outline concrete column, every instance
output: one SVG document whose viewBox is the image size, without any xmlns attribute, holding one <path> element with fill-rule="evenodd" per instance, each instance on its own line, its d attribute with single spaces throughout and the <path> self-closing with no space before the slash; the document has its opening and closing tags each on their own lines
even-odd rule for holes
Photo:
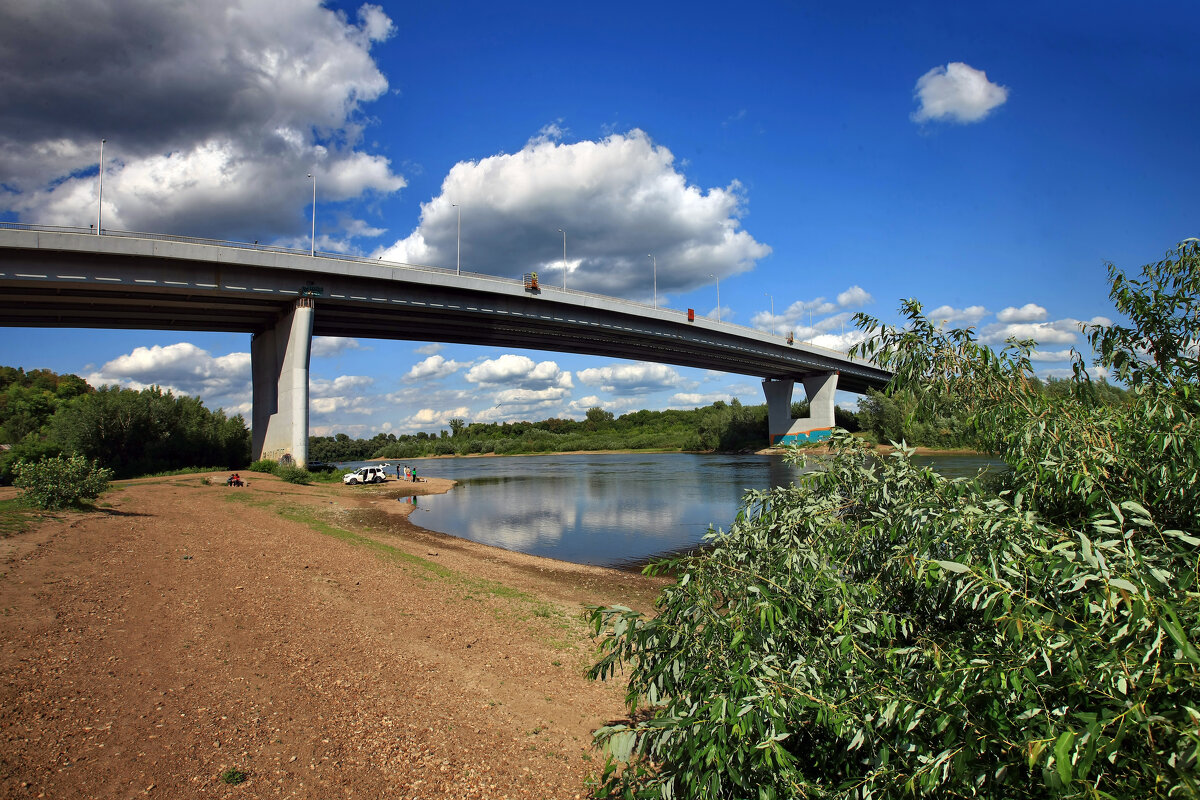
<svg viewBox="0 0 1200 800">
<path fill-rule="evenodd" d="M 791 379 L 762 381 L 767 400 L 770 443 L 774 445 L 827 438 L 835 423 L 834 411 L 838 372 L 809 374 L 802 378 L 810 408 L 808 417 L 797 419 L 791 417 L 791 401 L 794 383 Z"/>
<path fill-rule="evenodd" d="M 770 444 L 774 445 L 777 439 L 787 435 L 794 421 L 791 415 L 791 405 L 794 386 L 794 380 L 790 379 L 774 380 L 768 380 L 762 382 L 764 393 L 766 397 L 768 410 L 768 427 Z"/>
<path fill-rule="evenodd" d="M 252 454 L 254 458 L 269 458 L 277 461 L 291 459 L 299 467 L 307 464 L 309 408 L 309 367 L 314 309 L 314 299 L 302 298 L 269 329 L 254 335 L 251 344 L 253 391 L 252 434 Z"/>
</svg>

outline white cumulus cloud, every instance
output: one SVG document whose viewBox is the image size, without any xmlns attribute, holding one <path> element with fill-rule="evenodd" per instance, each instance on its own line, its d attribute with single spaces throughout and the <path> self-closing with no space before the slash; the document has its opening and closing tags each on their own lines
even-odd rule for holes
<svg viewBox="0 0 1200 800">
<path fill-rule="evenodd" d="M 808 340 L 810 344 L 844 353 L 848 351 L 850 347 L 861 342 L 866 338 L 864 333 L 855 327 L 844 331 L 821 333 L 811 336 Z"/>
<path fill-rule="evenodd" d="M 1045 320 L 1047 316 L 1047 309 L 1033 303 L 1028 303 L 1019 308 L 1013 307 L 1007 307 L 996 314 L 997 320 L 1002 323 L 1012 323 L 1039 322 Z"/>
<path fill-rule="evenodd" d="M 316 0 L 173 0 L 113 0 L 65 3 L 15 0 L 0 5 L 0 165 L 0 209 L 16 212 L 23 221 L 85 227 L 96 219 L 100 139 L 104 138 L 104 227 L 271 241 L 306 231 L 304 215 L 311 196 L 310 172 L 317 176 L 319 201 L 329 210 L 318 223 L 318 234 L 336 247 L 352 236 L 378 235 L 379 229 L 335 212 L 339 201 L 396 192 L 406 184 L 383 156 L 363 150 L 364 106 L 385 94 L 389 85 L 370 54 L 374 44 L 391 36 L 395 27 L 379 6 L 362 5 L 353 20 Z"/>
<path fill-rule="evenodd" d="M 440 355 L 432 355 L 413 366 L 403 380 L 413 381 L 446 377 L 456 372 L 463 367 L 465 363 L 446 359 Z"/>
<path fill-rule="evenodd" d="M 312 414 L 325 416 L 335 414 L 343 415 L 347 414 L 372 415 L 377 411 L 370 398 L 358 396 L 337 396 L 317 397 L 310 397 L 310 410 Z"/>
<path fill-rule="evenodd" d="M 1073 344 L 1079 339 L 1081 321 L 1068 318 L 1056 321 L 1042 322 L 993 323 L 982 328 L 979 338 L 980 343 L 993 346 L 1003 345 L 1008 339 L 1032 340 L 1040 346 L 1051 345 Z"/>
<path fill-rule="evenodd" d="M 1071 360 L 1073 351 L 1069 349 L 1064 350 L 1051 351 L 1043 350 L 1035 350 L 1031 352 L 1030 357 L 1031 361 L 1046 362 L 1059 362 Z"/>
<path fill-rule="evenodd" d="M 430 408 L 422 408 L 402 422 L 402 428 L 406 430 L 415 430 L 446 427 L 452 418 L 467 418 L 470 413 L 469 408 L 464 406 L 451 409 L 441 410 Z"/>
<path fill-rule="evenodd" d="M 139 390 L 154 385 L 171 392 L 199 397 L 211 407 L 240 408 L 248 399 L 251 392 L 250 353 L 238 352 L 217 356 L 191 343 L 181 342 L 165 346 L 138 347 L 129 353 L 108 361 L 101 368 L 83 377 L 93 386 L 114 385 Z"/>
<path fill-rule="evenodd" d="M 976 122 L 985 118 L 992 110 L 1006 102 L 1009 90 L 1005 87 L 989 81 L 984 71 L 976 69 L 962 62 L 952 62 L 944 66 L 938 66 L 928 71 L 917 82 L 914 93 L 920 107 L 911 115 L 913 121 L 947 120 L 962 123 Z"/>
<path fill-rule="evenodd" d="M 629 364 L 616 364 L 602 367 L 579 370 L 576 374 L 581 382 L 590 386 L 598 386 L 602 391 L 625 396 L 646 394 L 678 387 L 687 382 L 679 373 L 668 365 L 648 362 L 640 362 Z"/>
<path fill-rule="evenodd" d="M 698 393 L 677 393 L 671 396 L 669 403 L 669 408 L 685 410 L 704 407 L 718 401 L 729 402 L 733 396 L 727 391 L 722 392 Z"/>
<path fill-rule="evenodd" d="M 374 378 L 369 376 L 340 376 L 332 380 L 326 379 L 310 378 L 309 387 L 311 397 L 330 397 L 352 393 L 361 393 L 374 384 Z"/>
<path fill-rule="evenodd" d="M 526 356 L 511 354 L 505 354 L 495 359 L 487 360 L 471 368 L 466 374 L 466 381 L 484 386 L 510 386 L 528 390 L 543 390 L 548 388 L 569 389 L 573 387 L 571 373 L 560 369 L 554 361 L 535 362 Z"/>
<path fill-rule="evenodd" d="M 345 337 L 314 336 L 311 342 L 311 356 L 316 358 L 331 357 L 350 351 L 368 349 L 356 339 Z"/>
<path fill-rule="evenodd" d="M 370 415 L 376 412 L 376 396 L 367 393 L 375 383 L 374 377 L 358 375 L 343 375 L 333 379 L 311 378 L 309 382 L 310 398 L 310 412 L 319 418 L 334 415 Z"/>
<path fill-rule="evenodd" d="M 867 291 L 856 285 L 837 295 L 837 301 L 838 307 L 844 309 L 861 307 L 873 303 L 874 299 Z"/>
<path fill-rule="evenodd" d="M 456 164 L 444 179 L 439 196 L 422 205 L 420 224 L 410 235 L 376 254 L 388 260 L 445 266 L 456 264 L 460 213 L 463 270 L 512 276 L 536 270 L 548 286 L 563 285 L 563 230 L 566 234 L 567 287 L 615 296 L 651 299 L 654 269 L 648 254 L 655 256 L 660 303 L 664 293 L 689 290 L 709 282 L 709 272 L 723 278 L 749 270 L 771 251 L 740 227 L 747 206 L 743 187 L 736 181 L 727 186 L 704 189 L 691 184 L 677 168 L 673 154 L 639 129 L 597 140 L 561 144 L 562 131 L 554 127 L 532 139 L 519 151 Z"/>
<path fill-rule="evenodd" d="M 943 305 L 929 311 L 926 315 L 934 324 L 947 323 L 965 323 L 969 325 L 975 324 L 989 313 L 983 305 L 974 305 L 960 309 L 947 305 Z"/>
</svg>

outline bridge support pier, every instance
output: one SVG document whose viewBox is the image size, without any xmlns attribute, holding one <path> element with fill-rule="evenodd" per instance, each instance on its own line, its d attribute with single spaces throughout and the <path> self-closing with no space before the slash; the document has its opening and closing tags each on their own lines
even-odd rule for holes
<svg viewBox="0 0 1200 800">
<path fill-rule="evenodd" d="M 808 417 L 797 419 L 791 417 L 792 395 L 795 381 L 791 379 L 773 380 L 763 380 L 763 388 L 767 400 L 770 443 L 773 446 L 828 438 L 829 434 L 835 423 L 834 413 L 838 371 L 805 375 L 802 380 L 810 408 Z"/>
<path fill-rule="evenodd" d="M 307 463 L 309 408 L 309 367 L 314 310 L 314 301 L 310 298 L 302 298 L 271 327 L 254 335 L 251 342 L 251 353 L 253 388 L 252 433 L 252 456 L 255 460 L 263 458 L 286 462 L 289 457 L 298 466 L 304 467 Z"/>
</svg>

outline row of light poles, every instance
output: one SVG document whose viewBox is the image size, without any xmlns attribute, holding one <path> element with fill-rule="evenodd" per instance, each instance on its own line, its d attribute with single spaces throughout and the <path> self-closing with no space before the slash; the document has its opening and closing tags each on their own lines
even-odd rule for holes
<svg viewBox="0 0 1200 800">
<path fill-rule="evenodd" d="M 99 188 L 96 234 L 100 235 L 102 216 L 104 161 L 103 152 L 106 139 L 102 138 L 100 143 Z M 306 174 L 313 181 L 310 250 L 310 256 L 315 258 L 315 224 L 317 209 L 317 177 L 315 172 Z M 461 206 L 456 203 L 451 206 L 457 210 L 457 242 L 456 275 L 461 275 Z M 557 229 L 563 235 L 563 289 L 567 290 L 567 235 L 565 229 Z M 646 256 L 652 260 L 653 288 L 653 305 L 657 310 L 657 267 L 655 255 L 649 254 Z M 720 323 L 719 278 L 710 273 L 716 282 L 717 300 L 717 319 Z M 772 318 L 773 316 L 773 297 L 772 299 Z"/>
</svg>

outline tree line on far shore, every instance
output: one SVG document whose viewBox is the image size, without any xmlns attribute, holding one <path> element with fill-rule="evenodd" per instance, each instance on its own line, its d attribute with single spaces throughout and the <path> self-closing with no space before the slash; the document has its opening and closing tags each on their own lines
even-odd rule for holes
<svg viewBox="0 0 1200 800">
<path fill-rule="evenodd" d="M 690 410 L 636 411 L 618 416 L 597 406 L 588 410 L 582 420 L 555 418 L 535 422 L 469 423 L 456 417 L 436 436 L 424 432 L 408 435 L 380 434 L 370 439 L 352 439 L 344 433 L 329 437 L 309 437 L 309 457 L 313 460 L 329 462 L 384 458 L 399 459 L 441 455 L 508 454 L 618 450 L 666 450 L 740 452 L 760 449 L 769 445 L 766 405 L 747 406 L 736 399 Z M 856 414 L 837 408 L 837 424 L 853 432 L 859 429 Z M 793 403 L 793 416 L 807 415 L 807 402 Z"/>
</svg>

